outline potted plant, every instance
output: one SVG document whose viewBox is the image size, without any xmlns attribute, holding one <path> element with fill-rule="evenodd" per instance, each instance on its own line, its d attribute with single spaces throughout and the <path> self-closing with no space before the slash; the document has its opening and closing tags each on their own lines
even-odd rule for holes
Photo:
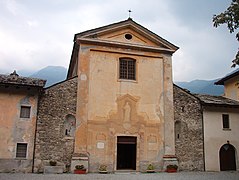
<svg viewBox="0 0 239 180">
<path fill-rule="evenodd" d="M 147 167 L 147 171 L 146 169 L 147 173 L 154 173 L 155 171 L 155 167 L 151 164 L 150 163 Z"/>
<path fill-rule="evenodd" d="M 168 173 L 177 172 L 178 166 L 175 164 L 169 164 L 171 165 L 167 165 L 167 169 L 166 170 Z"/>
<path fill-rule="evenodd" d="M 57 162 L 54 160 L 50 160 L 49 162 L 50 166 L 56 166 Z"/>
<path fill-rule="evenodd" d="M 102 164 L 100 165 L 98 171 L 99 169 L 99 173 L 106 174 L 107 174 L 107 165 Z"/>
<path fill-rule="evenodd" d="M 86 174 L 86 167 L 85 169 L 84 165 L 76 165 L 75 167 L 74 174 Z"/>
</svg>

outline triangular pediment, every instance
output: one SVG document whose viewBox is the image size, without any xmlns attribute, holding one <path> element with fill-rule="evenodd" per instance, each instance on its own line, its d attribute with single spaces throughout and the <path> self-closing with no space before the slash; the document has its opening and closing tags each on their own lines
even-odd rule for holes
<svg viewBox="0 0 239 180">
<path fill-rule="evenodd" d="M 87 44 L 112 47 L 128 49 L 137 50 L 141 52 L 155 52 L 172 55 L 176 51 L 178 50 L 178 47 L 156 34 L 144 27 L 134 21 L 130 18 L 126 20 L 105 26 L 75 34 L 74 43 L 71 60 L 67 77 L 72 77 L 77 74 L 76 69 L 77 63 L 78 61 L 77 56 L 79 48 L 82 44 Z"/>
<path fill-rule="evenodd" d="M 85 39 L 104 41 L 102 42 L 120 43 L 132 45 L 136 45 L 148 47 L 162 48 L 166 51 L 174 52 L 179 48 L 166 40 L 138 24 L 131 19 L 128 19 L 128 20 L 117 23 L 91 30 L 76 34 L 76 38 L 82 39 L 87 40 Z"/>
</svg>

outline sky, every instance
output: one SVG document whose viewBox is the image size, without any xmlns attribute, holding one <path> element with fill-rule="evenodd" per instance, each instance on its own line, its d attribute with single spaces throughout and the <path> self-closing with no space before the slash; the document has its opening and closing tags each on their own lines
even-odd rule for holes
<svg viewBox="0 0 239 180">
<path fill-rule="evenodd" d="M 214 14 L 218 14 L 224 11 L 230 4 L 231 0 L 202 0 L 198 1 L 190 0 L 119 0 L 43 0 L 39 1 L 27 0 L 0 0 L 0 74 L 7 74 L 14 71 L 12 70 L 34 72 L 48 66 L 63 66 L 68 68 L 72 51 L 74 34 L 87 30 L 95 28 L 125 20 L 129 17 L 128 10 L 131 9 L 131 18 L 138 23 L 162 37 L 180 48 L 173 56 L 173 75 L 174 81 L 189 81 L 197 79 L 211 80 L 222 77 L 233 70 L 231 67 L 231 62 L 235 56 L 238 46 L 238 42 L 236 41 L 235 34 L 230 34 L 226 26 L 223 25 L 217 28 L 213 27 L 212 18 Z"/>
</svg>

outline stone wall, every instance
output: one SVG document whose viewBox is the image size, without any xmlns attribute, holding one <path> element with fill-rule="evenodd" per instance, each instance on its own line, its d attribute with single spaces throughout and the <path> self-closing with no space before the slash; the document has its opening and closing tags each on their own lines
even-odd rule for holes
<svg viewBox="0 0 239 180">
<path fill-rule="evenodd" d="M 31 173 L 32 171 L 32 164 L 33 160 L 31 159 L 0 159 L 0 173 Z"/>
<path fill-rule="evenodd" d="M 75 117 L 76 109 L 77 87 L 77 77 L 64 81 L 58 84 L 52 86 L 46 89 L 40 98 L 37 125 L 36 141 L 35 150 L 34 168 L 34 172 L 43 172 L 44 166 L 49 165 L 49 160 L 56 160 L 58 165 L 63 165 L 65 166 L 70 163 L 74 148 L 74 133 L 70 132 L 69 134 L 66 128 L 70 125 L 65 125 L 68 120 L 69 116 Z M 71 124 L 74 126 L 76 124 Z"/>
<path fill-rule="evenodd" d="M 203 143 L 203 136 L 202 111 L 199 99 L 194 96 L 188 92 L 182 89 L 175 85 L 174 86 L 174 100 L 175 132 L 175 140 L 176 156 L 178 157 L 179 165 L 179 170 L 187 170 L 204 171 L 204 159 L 203 148 L 204 150 Z"/>
</svg>

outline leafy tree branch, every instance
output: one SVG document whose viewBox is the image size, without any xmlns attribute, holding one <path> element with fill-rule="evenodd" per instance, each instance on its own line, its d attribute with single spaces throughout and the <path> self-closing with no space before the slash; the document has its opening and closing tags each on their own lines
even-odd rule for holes
<svg viewBox="0 0 239 180">
<path fill-rule="evenodd" d="M 226 24 L 228 29 L 230 33 L 232 33 L 236 30 L 238 29 L 239 25 L 239 0 L 232 0 L 231 4 L 230 5 L 227 9 L 227 10 L 222 13 L 221 13 L 218 15 L 214 15 L 213 18 L 213 24 L 216 28 L 221 25 L 224 24 Z M 239 51 L 237 51 L 237 53 L 235 57 L 236 58 L 232 60 L 232 67 L 234 67 L 237 65 L 239 65 Z M 239 42 L 239 32 L 237 32 L 236 34 L 236 38 Z"/>
</svg>

